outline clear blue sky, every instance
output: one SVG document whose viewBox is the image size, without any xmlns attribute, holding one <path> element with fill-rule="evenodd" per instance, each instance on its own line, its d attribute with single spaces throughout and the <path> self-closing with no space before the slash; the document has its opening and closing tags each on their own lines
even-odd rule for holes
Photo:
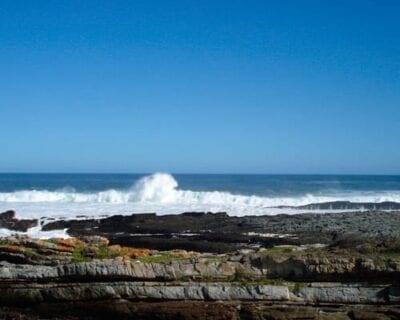
<svg viewBox="0 0 400 320">
<path fill-rule="evenodd" d="M 157 171 L 207 173 L 400 173 L 400 1 L 250 1 L 73 1 L 4 1 L 0 1 L 0 172 L 152 172 Z"/>
</svg>

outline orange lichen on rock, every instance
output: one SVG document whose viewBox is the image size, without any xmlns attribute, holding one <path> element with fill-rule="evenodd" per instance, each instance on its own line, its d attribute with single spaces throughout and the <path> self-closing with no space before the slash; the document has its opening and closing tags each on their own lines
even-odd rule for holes
<svg viewBox="0 0 400 320">
<path fill-rule="evenodd" d="M 73 252 L 75 248 L 79 247 L 83 247 L 86 245 L 82 241 L 76 238 L 70 238 L 66 239 L 55 239 L 55 245 L 53 249 L 62 252 Z"/>
<path fill-rule="evenodd" d="M 70 238 L 66 239 L 56 239 L 56 243 L 61 246 L 76 248 L 76 247 L 80 247 L 84 246 L 84 242 L 76 238 Z"/>
<path fill-rule="evenodd" d="M 128 255 L 132 258 L 138 258 L 147 256 L 151 255 L 154 251 L 147 249 L 146 249 L 128 248 Z"/>
<path fill-rule="evenodd" d="M 0 251 L 12 253 L 24 253 L 25 251 L 25 249 L 24 248 L 17 245 L 3 245 L 1 246 L 0 247 Z"/>
<path fill-rule="evenodd" d="M 196 257 L 200 255 L 200 253 L 192 251 L 179 250 L 175 250 L 170 252 L 171 255 L 176 257 L 186 259 L 190 259 L 194 257 Z"/>
<path fill-rule="evenodd" d="M 111 253 L 117 256 L 127 256 L 131 258 L 138 258 L 147 256 L 151 255 L 154 251 L 154 250 L 138 248 L 126 247 L 124 246 L 122 247 L 118 245 L 113 245 L 108 247 Z"/>
<path fill-rule="evenodd" d="M 58 245 L 56 245 L 53 249 L 60 252 L 73 252 L 74 250 L 74 248 L 73 247 Z"/>
</svg>

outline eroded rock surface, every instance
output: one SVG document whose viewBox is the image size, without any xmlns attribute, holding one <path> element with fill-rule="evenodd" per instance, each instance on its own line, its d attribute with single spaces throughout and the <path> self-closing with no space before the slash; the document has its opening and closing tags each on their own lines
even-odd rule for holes
<svg viewBox="0 0 400 320">
<path fill-rule="evenodd" d="M 364 205 L 370 211 L 316 214 L 303 214 L 289 215 L 232 217 L 224 213 L 189 212 L 177 215 L 135 214 L 128 216 L 116 215 L 111 217 L 68 220 L 46 221 L 42 227 L 42 231 L 62 230 L 67 229 L 68 234 L 75 237 L 94 236 L 106 237 L 113 244 L 159 250 L 169 250 L 178 249 L 192 251 L 222 253 L 244 248 L 271 247 L 278 245 L 296 245 L 317 243 L 330 244 L 347 237 L 352 236 L 362 239 L 388 240 L 397 239 L 400 233 L 400 211 L 378 211 L 382 208 L 398 208 L 392 203 L 375 204 L 374 208 L 369 203 L 349 205 Z M 14 230 L 26 231 L 30 227 L 38 225 L 36 220 L 16 220 L 14 211 L 10 211 L 0 215 L 0 226 Z M 346 202 L 318 204 L 323 206 L 349 206 Z"/>
<path fill-rule="evenodd" d="M 225 214 L 207 214 L 189 213 L 179 216 L 159 217 L 155 215 L 120 216 L 95 220 L 58 221 L 44 226 L 49 230 L 53 228 L 68 228 L 72 238 L 42 240 L 19 236 L 0 239 L 0 318 L 13 319 L 266 319 L 400 319 L 400 245 L 395 235 L 400 214 L 391 212 L 377 218 L 371 213 L 355 214 L 332 218 L 312 215 L 263 217 L 229 217 Z M 379 232 L 375 222 L 385 218 L 389 219 Z M 9 212 L 2 217 L 6 221 L 15 221 L 15 213 Z"/>
</svg>

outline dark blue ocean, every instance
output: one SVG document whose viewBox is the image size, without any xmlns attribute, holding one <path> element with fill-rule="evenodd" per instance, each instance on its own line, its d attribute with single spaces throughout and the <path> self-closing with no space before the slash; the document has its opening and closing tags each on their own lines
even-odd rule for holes
<svg viewBox="0 0 400 320">
<path fill-rule="evenodd" d="M 95 216 L 115 214 L 130 214 L 146 212 L 155 212 L 159 214 L 175 214 L 187 211 L 224 211 L 232 215 L 254 215 L 284 213 L 294 214 L 301 211 L 278 208 L 285 206 L 301 206 L 309 204 L 335 201 L 370 202 L 377 203 L 387 201 L 400 202 L 400 176 L 344 175 L 229 175 L 199 174 L 180 174 L 157 173 L 148 175 L 140 174 L 0 174 L 0 211 L 14 209 L 20 217 L 56 217 Z"/>
<path fill-rule="evenodd" d="M 352 192 L 375 192 L 400 191 L 400 176 L 391 175 L 302 175 L 234 174 L 174 174 L 173 176 L 178 183 L 179 189 L 197 191 L 223 191 L 235 194 L 265 196 L 297 196 L 307 194 L 321 195 L 347 191 Z M 52 191 L 64 189 L 72 189 L 78 192 L 96 192 L 110 189 L 125 190 L 131 187 L 141 178 L 149 175 L 143 174 L 0 174 L 0 192 L 12 192 L 24 190 L 47 190 Z"/>
</svg>

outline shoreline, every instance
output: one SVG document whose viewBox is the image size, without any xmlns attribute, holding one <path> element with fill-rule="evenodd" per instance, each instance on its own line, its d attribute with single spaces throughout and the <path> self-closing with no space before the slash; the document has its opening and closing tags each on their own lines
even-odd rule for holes
<svg viewBox="0 0 400 320">
<path fill-rule="evenodd" d="M 6 235 L 13 233 L 18 233 L 22 236 L 26 232 L 34 234 L 47 233 L 49 238 L 64 235 L 71 237 L 97 235 L 107 237 L 112 243 L 136 246 L 153 249 L 168 250 L 176 249 L 195 250 L 206 252 L 221 252 L 243 248 L 268 247 L 275 245 L 329 244 L 350 236 L 354 238 L 384 241 L 397 238 L 400 233 L 400 211 L 381 211 L 370 210 L 364 211 L 319 214 L 313 213 L 291 215 L 285 214 L 257 216 L 230 216 L 223 212 L 216 213 L 204 212 L 188 212 L 175 215 L 158 215 L 154 213 L 146 214 L 116 215 L 95 218 L 87 217 L 76 219 L 58 220 L 49 218 L 40 220 L 34 219 L 17 219 L 15 211 L 8 211 L 0 214 L 0 228 L 7 230 Z"/>
</svg>

